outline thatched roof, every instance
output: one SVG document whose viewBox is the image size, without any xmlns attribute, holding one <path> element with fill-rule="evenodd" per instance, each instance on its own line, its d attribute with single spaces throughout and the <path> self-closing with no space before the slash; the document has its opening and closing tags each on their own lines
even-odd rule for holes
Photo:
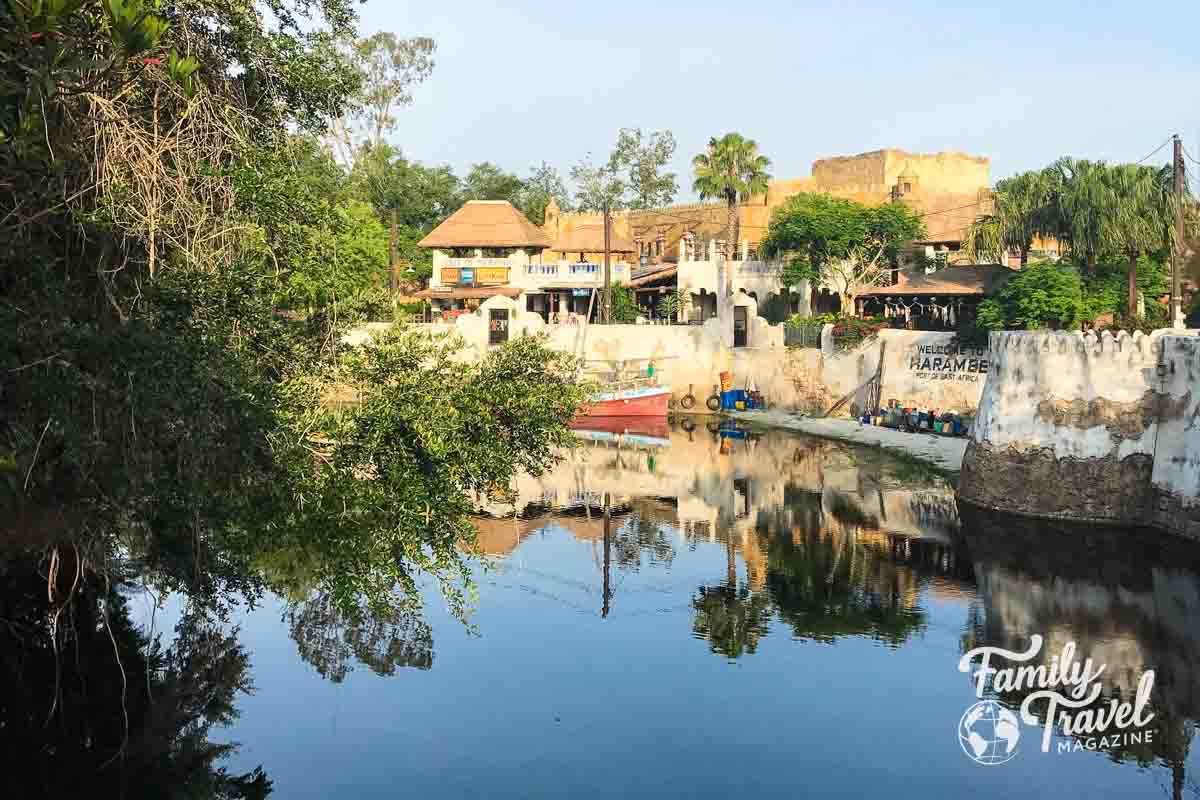
<svg viewBox="0 0 1200 800">
<path fill-rule="evenodd" d="M 491 201 L 473 200 L 466 203 L 419 242 L 420 247 L 435 249 L 442 248 L 530 248 L 541 249 L 549 246 L 548 237 L 508 201 Z"/>
<path fill-rule="evenodd" d="M 604 236 L 603 225 L 580 225 L 553 242 L 550 248 L 559 253 L 604 253 Z M 610 227 L 609 237 L 610 241 L 609 251 L 617 253 L 634 253 L 637 248 L 632 241 L 618 234 Z"/>
<path fill-rule="evenodd" d="M 1014 273 L 1010 268 L 998 265 L 963 265 L 945 267 L 927 275 L 923 270 L 899 271 L 897 283 L 891 286 L 876 286 L 861 293 L 858 297 L 870 297 L 906 295 L 990 295 L 1001 287 Z"/>
</svg>

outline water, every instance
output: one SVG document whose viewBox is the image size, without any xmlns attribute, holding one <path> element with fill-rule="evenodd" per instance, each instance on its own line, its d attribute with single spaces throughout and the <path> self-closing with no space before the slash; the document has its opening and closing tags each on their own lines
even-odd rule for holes
<svg viewBox="0 0 1200 800">
<path fill-rule="evenodd" d="M 1116 539 L 973 515 L 961 523 L 948 481 L 917 464 L 823 440 L 710 429 L 685 420 L 619 444 L 598 433 L 549 475 L 522 483 L 517 509 L 492 503 L 481 524 L 481 545 L 488 554 L 468 627 L 431 593 L 422 617 L 346 619 L 318 598 L 295 604 L 276 598 L 234 619 L 251 660 L 255 693 L 238 699 L 239 720 L 211 737 L 241 744 L 225 764 L 233 772 L 262 766 L 286 798 L 776 797 L 1143 797 L 1200 796 L 1189 740 L 1196 709 L 1200 580 L 1188 547 L 1156 558 L 1144 537 L 1133 551 Z M 1035 633 L 1057 649 L 1074 638 L 1082 655 L 1107 663 L 1106 692 L 1133 685 L 1143 669 L 1158 669 L 1158 744 L 1121 750 L 1040 753 L 1040 728 L 1022 724 L 1019 749 L 1008 763 L 983 767 L 966 756 L 958 735 L 960 717 L 977 699 L 971 679 L 956 668 L 965 650 L 983 643 L 1022 649 Z"/>
</svg>

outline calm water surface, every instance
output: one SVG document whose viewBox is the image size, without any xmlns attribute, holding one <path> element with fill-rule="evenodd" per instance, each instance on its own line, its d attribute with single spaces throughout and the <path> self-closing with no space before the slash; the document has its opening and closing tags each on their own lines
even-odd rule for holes
<svg viewBox="0 0 1200 800">
<path fill-rule="evenodd" d="M 517 507 L 490 505 L 479 526 L 487 561 L 467 627 L 431 592 L 423 617 L 344 619 L 321 597 L 297 604 L 274 599 L 236 620 L 252 660 L 256 693 L 239 701 L 240 720 L 222 735 L 242 745 L 228 766 L 246 771 L 261 763 L 284 798 L 621 797 L 1200 797 L 1190 744 L 1198 697 L 1200 584 L 1192 551 L 1158 554 L 1158 541 L 1083 534 L 973 515 L 962 521 L 948 482 L 916 464 L 813 438 L 716 430 L 686 418 L 649 435 L 614 441 L 596 433 L 549 475 L 522 483 Z M 1143 669 L 1158 670 L 1156 744 L 1087 752 L 1041 753 L 1039 728 L 1022 724 L 1018 754 L 1005 765 L 980 766 L 965 755 L 958 738 L 959 717 L 976 699 L 970 678 L 956 669 L 963 652 L 982 643 L 1022 649 L 1036 633 L 1056 652 L 1068 640 L 1106 667 L 1105 692 L 1130 692 Z"/>
</svg>

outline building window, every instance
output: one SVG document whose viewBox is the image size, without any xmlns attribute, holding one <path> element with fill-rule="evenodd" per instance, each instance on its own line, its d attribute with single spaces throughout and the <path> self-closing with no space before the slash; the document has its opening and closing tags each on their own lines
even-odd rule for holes
<svg viewBox="0 0 1200 800">
<path fill-rule="evenodd" d="M 910 193 L 912 190 L 911 185 L 912 184 L 907 182 L 903 184 L 903 192 L 906 193 Z"/>
</svg>

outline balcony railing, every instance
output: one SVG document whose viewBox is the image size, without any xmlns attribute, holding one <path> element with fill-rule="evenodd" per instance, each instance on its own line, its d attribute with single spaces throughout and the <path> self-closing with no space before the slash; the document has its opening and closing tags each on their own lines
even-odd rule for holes
<svg viewBox="0 0 1200 800">
<path fill-rule="evenodd" d="M 525 266 L 525 274 L 533 276 L 557 276 L 559 273 L 559 264 L 530 264 Z"/>
</svg>

